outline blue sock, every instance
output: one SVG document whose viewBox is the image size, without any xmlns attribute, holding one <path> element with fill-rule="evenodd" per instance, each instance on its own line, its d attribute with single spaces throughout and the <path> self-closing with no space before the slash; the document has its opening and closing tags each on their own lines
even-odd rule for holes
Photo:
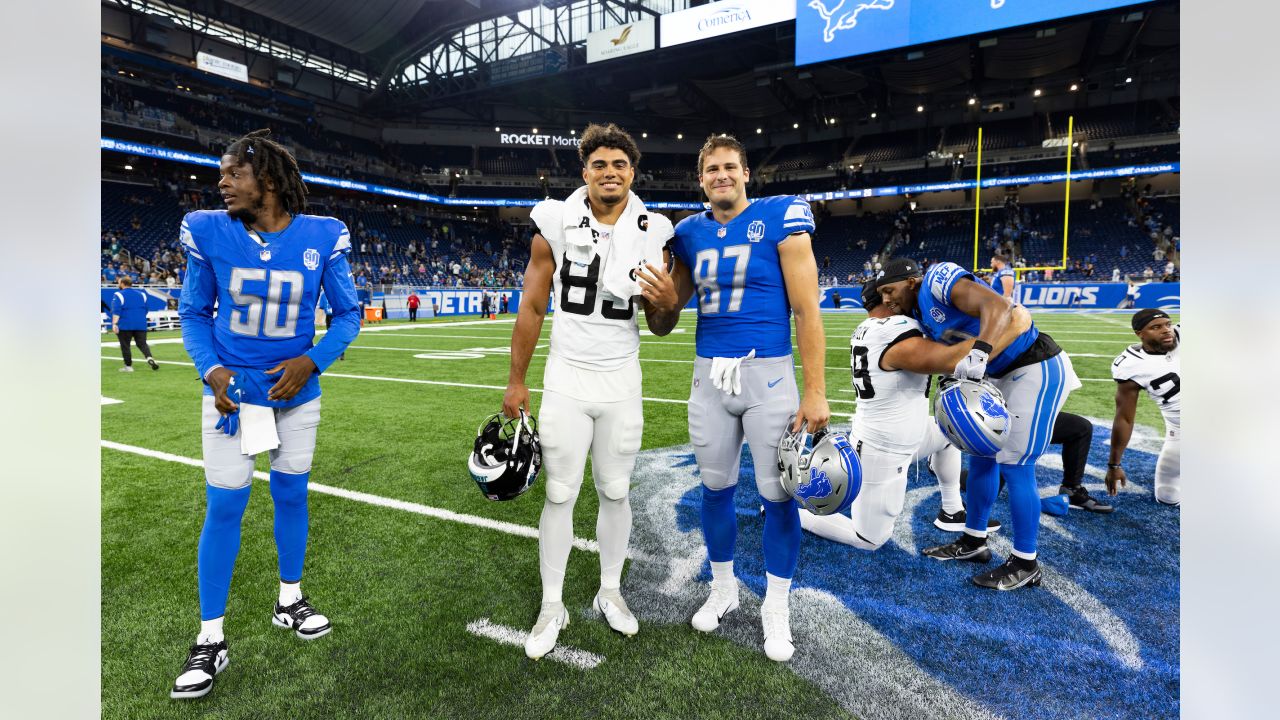
<svg viewBox="0 0 1280 720">
<path fill-rule="evenodd" d="M 780 502 L 774 502 L 762 498 L 765 511 L 763 535 L 763 545 L 766 572 L 780 578 L 789 579 L 793 577 L 797 566 L 802 534 L 798 505 L 790 498 Z"/>
<path fill-rule="evenodd" d="M 198 544 L 198 583 L 202 620 L 212 620 L 225 615 L 230 583 L 240 544 L 241 523 L 250 495 L 250 486 L 233 490 L 206 485 L 207 504 L 205 520 Z"/>
<path fill-rule="evenodd" d="M 1020 465 L 1002 464 L 999 469 L 1007 482 L 1014 535 L 1014 549 L 1022 553 L 1032 554 L 1036 553 L 1041 506 L 1036 482 L 1034 465 Z"/>
<path fill-rule="evenodd" d="M 270 488 L 274 506 L 274 534 L 277 546 L 280 577 L 282 582 L 299 582 L 302 576 L 308 533 L 307 485 L 310 473 L 290 474 L 274 470 L 270 471 Z"/>
<path fill-rule="evenodd" d="M 1000 474 L 1000 467 L 994 458 L 970 456 L 969 473 L 966 485 L 966 529 L 978 531 L 985 535 L 990 514 L 998 493 Z"/>
<path fill-rule="evenodd" d="M 708 557 L 711 562 L 725 562 L 733 560 L 737 528 L 736 515 L 734 505 L 734 495 L 736 485 L 719 490 L 714 490 L 702 485 L 703 496 L 700 515 L 704 538 L 707 547 Z"/>
</svg>

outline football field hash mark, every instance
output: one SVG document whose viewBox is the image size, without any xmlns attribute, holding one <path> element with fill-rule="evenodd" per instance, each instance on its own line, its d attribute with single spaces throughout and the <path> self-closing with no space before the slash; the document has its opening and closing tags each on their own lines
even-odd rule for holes
<svg viewBox="0 0 1280 720">
<path fill-rule="evenodd" d="M 487 638 L 503 644 L 516 646 L 523 648 L 526 635 L 525 631 L 494 623 L 486 617 L 470 622 L 466 627 L 467 631 L 474 635 Z M 603 663 L 606 657 L 583 650 L 566 646 L 558 643 L 555 648 L 544 657 L 584 670 L 590 670 Z"/>
</svg>

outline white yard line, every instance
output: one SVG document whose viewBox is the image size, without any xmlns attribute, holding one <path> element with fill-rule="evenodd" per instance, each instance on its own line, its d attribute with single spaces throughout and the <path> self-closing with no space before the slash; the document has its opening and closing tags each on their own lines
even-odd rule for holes
<svg viewBox="0 0 1280 720">
<path fill-rule="evenodd" d="M 494 623 L 487 618 L 482 618 L 468 624 L 466 628 L 468 632 L 474 635 L 490 639 L 505 645 L 511 645 L 523 648 L 527 632 L 506 626 Z M 557 644 L 551 652 L 544 656 L 548 659 L 560 662 L 584 670 L 590 670 L 603 663 L 606 657 L 561 644 Z"/>
<path fill-rule="evenodd" d="M 125 401 L 122 400 L 101 396 L 101 405 L 103 406 L 117 404 L 121 404 Z"/>
</svg>

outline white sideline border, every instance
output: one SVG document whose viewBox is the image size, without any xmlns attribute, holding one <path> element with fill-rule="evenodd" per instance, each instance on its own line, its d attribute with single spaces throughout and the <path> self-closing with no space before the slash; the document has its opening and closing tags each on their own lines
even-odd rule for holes
<svg viewBox="0 0 1280 720">
<path fill-rule="evenodd" d="M 527 633 L 514 628 L 494 623 L 487 617 L 470 622 L 466 627 L 467 631 L 473 635 L 493 640 L 499 643 L 523 648 Z M 557 643 L 552 651 L 543 657 L 585 670 L 593 669 L 605 661 L 605 657 L 587 651 Z"/>
</svg>

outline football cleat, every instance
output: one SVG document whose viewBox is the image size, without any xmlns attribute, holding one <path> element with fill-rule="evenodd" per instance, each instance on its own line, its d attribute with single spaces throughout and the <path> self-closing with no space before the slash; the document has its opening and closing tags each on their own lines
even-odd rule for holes
<svg viewBox="0 0 1280 720">
<path fill-rule="evenodd" d="M 765 653 L 768 658 L 777 662 L 788 662 L 795 652 L 789 625 L 789 608 L 787 604 L 782 602 L 766 602 L 761 603 L 761 612 Z"/>
<path fill-rule="evenodd" d="M 147 357 L 146 361 L 153 371 L 155 370 L 159 370 L 159 364 L 151 357 Z"/>
<path fill-rule="evenodd" d="M 468 468 L 473 479 L 487 499 L 498 501 L 510 500 L 521 495 L 534 485 L 542 464 L 541 446 L 535 418 L 521 410 L 520 419 L 509 419 L 498 413 L 491 416 L 480 427 L 468 460 Z"/>
<path fill-rule="evenodd" d="M 1026 586 L 1040 586 L 1042 582 L 1042 572 L 1038 562 L 1032 561 L 1034 564 L 1029 568 L 1021 565 L 1016 557 L 1011 555 L 1003 564 L 998 567 L 972 577 L 972 582 L 978 586 L 1004 591 L 1017 589 Z"/>
<path fill-rule="evenodd" d="M 119 372 L 124 372 L 129 373 L 134 372 L 134 369 L 130 366 L 124 366 L 119 369 Z"/>
<path fill-rule="evenodd" d="M 967 454 L 984 457 L 995 457 L 1003 447 L 1009 436 L 1012 420 L 1003 396 L 995 386 L 987 382 L 947 377 L 940 381 L 934 403 L 934 418 L 944 436 L 956 447 Z"/>
<path fill-rule="evenodd" d="M 224 639 L 215 643 L 196 644 L 191 647 L 186 661 L 170 692 L 170 697 L 174 699 L 189 699 L 202 697 L 210 692 L 216 675 L 224 670 L 229 665 L 228 646 Z"/>
<path fill-rule="evenodd" d="M 569 624 L 569 615 L 563 603 L 544 602 L 537 620 L 525 643 L 525 653 L 530 659 L 537 660 L 553 650 L 556 644 L 560 631 Z"/>
<path fill-rule="evenodd" d="M 948 532 L 960 532 L 964 531 L 967 518 L 966 510 L 962 508 L 961 510 L 955 513 L 948 513 L 944 510 L 940 509 L 938 514 L 934 521 L 935 527 Z M 999 522 L 989 518 L 987 525 L 987 532 L 993 532 L 998 531 L 1001 526 Z"/>
<path fill-rule="evenodd" d="M 1083 486 L 1072 487 L 1064 485 L 1060 487 L 1060 494 L 1068 496 L 1068 502 L 1072 508 L 1081 509 L 1091 512 L 1106 514 L 1114 511 L 1114 507 L 1093 498 Z"/>
<path fill-rule="evenodd" d="M 295 630 L 297 636 L 302 639 L 307 640 L 318 638 L 329 633 L 332 627 L 327 617 L 319 613 L 312 607 L 307 598 L 303 597 L 291 605 L 283 606 L 277 603 L 272 619 L 273 626 Z"/>
<path fill-rule="evenodd" d="M 859 457 L 846 435 L 824 428 L 811 436 L 804 427 L 793 433 L 790 428 L 796 417 L 792 415 L 779 442 L 777 462 L 783 488 L 803 508 L 816 515 L 828 515 L 845 511 L 850 507 L 860 491 L 862 480 L 862 469 Z"/>
<path fill-rule="evenodd" d="M 593 601 L 594 606 L 604 617 L 610 628 L 628 637 L 636 635 L 639 628 L 638 621 L 629 609 L 619 590 L 615 589 L 606 590 L 602 588 L 598 592 Z"/>
<path fill-rule="evenodd" d="M 923 555 L 942 561 L 955 560 L 960 560 L 978 563 L 985 563 L 991 560 L 991 552 L 984 542 L 980 545 L 973 547 L 966 546 L 961 540 L 947 544 L 931 547 L 922 550 Z"/>
<path fill-rule="evenodd" d="M 725 616 L 739 607 L 739 582 L 735 577 L 730 585 L 719 586 L 714 580 L 711 584 L 711 591 L 709 597 L 698 611 L 694 615 L 691 621 L 693 627 L 702 632 L 711 632 L 717 629 Z"/>
</svg>

